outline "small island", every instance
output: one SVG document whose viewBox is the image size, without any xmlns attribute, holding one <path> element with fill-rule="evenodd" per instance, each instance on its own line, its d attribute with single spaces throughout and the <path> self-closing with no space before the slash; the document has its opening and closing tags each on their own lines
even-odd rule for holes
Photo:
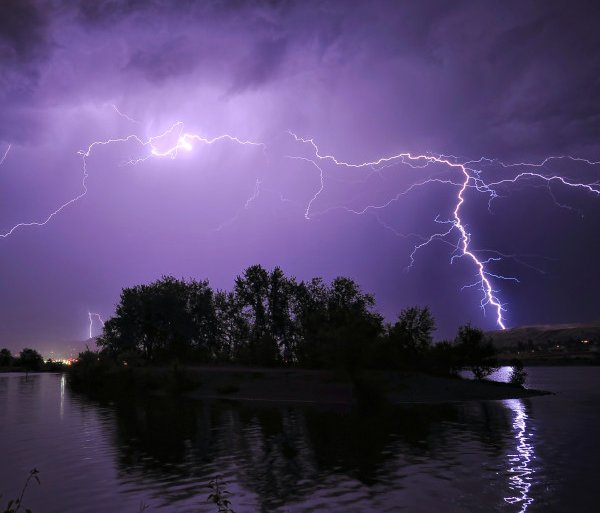
<svg viewBox="0 0 600 513">
<path fill-rule="evenodd" d="M 482 331 L 467 324 L 460 327 L 455 340 L 433 343 L 434 320 L 428 308 L 411 307 L 401 311 L 395 323 L 386 323 L 376 310 L 373 296 L 362 292 L 360 286 L 350 278 L 338 277 L 328 284 L 318 277 L 307 282 L 286 276 L 278 266 L 270 271 L 254 264 L 238 276 L 232 291 L 213 290 L 207 281 L 182 280 L 166 276 L 152 283 L 123 289 L 115 315 L 105 323 L 102 335 L 97 340 L 98 350 L 83 351 L 68 372 L 72 388 L 96 395 L 119 396 L 126 393 L 184 394 L 192 398 L 335 405 L 363 405 L 444 402 L 528 397 L 546 393 L 524 388 L 524 370 L 517 365 L 509 384 L 484 380 L 498 367 L 494 346 Z M 459 373 L 465 370 L 471 371 L 476 380 L 462 379 Z"/>
</svg>

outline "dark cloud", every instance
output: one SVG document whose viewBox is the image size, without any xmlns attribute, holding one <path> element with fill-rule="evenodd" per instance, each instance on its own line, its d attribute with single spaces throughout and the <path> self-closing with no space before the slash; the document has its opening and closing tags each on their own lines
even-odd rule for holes
<svg viewBox="0 0 600 513">
<path fill-rule="evenodd" d="M 148 80 L 161 83 L 166 80 L 175 78 L 193 73 L 202 62 L 203 49 L 184 36 L 181 36 L 164 41 L 159 41 L 157 47 L 139 49 L 135 50 L 131 56 L 126 68 L 143 73 Z"/>
<path fill-rule="evenodd" d="M 256 87 L 267 82 L 275 76 L 283 64 L 287 49 L 287 41 L 281 37 L 275 39 L 260 41 L 253 47 L 252 51 L 241 60 L 240 65 L 234 72 L 234 82 L 232 87 L 232 91 L 239 91 L 248 88 Z"/>
<path fill-rule="evenodd" d="M 498 35 L 489 47 L 489 58 L 496 76 L 511 78 L 501 80 L 507 89 L 492 87 L 490 91 L 495 97 L 504 98 L 503 109 L 499 111 L 495 122 L 498 126 L 505 123 L 510 131 L 518 123 L 524 129 L 530 126 L 532 133 L 538 133 L 537 141 L 526 140 L 527 145 L 533 143 L 543 146 L 550 141 L 563 151 L 575 141 L 587 144 L 596 144 L 595 134 L 599 128 L 600 98 L 598 91 L 600 72 L 600 56 L 592 49 L 600 47 L 600 35 L 593 20 L 598 18 L 589 9 L 592 4 L 584 1 L 578 9 L 572 4 L 551 2 L 537 12 L 527 14 L 529 18 L 524 20 L 515 15 L 512 25 Z"/>
<path fill-rule="evenodd" d="M 49 43 L 48 32 L 49 21 L 44 2 L 36 2 L 32 0 L 4 0 L 1 5 L 2 13 L 0 17 L 0 54 L 3 58 L 21 62 L 39 58 L 47 55 Z"/>
<path fill-rule="evenodd" d="M 51 52 L 52 42 L 51 35 L 49 30 L 50 20 L 45 3 L 26 0 L 4 0 L 1 5 L 0 26 L 0 66 L 2 70 L 0 81 L 0 96 L 12 96 L 16 99 L 21 98 L 34 88 L 40 74 L 39 67 Z"/>
<path fill-rule="evenodd" d="M 24 107 L 28 110 L 54 96 L 53 102 L 78 100 L 103 104 L 133 85 L 145 90 L 187 80 L 199 87 L 216 85 L 229 97 L 262 88 L 276 90 L 278 81 L 296 80 L 300 76 L 312 77 L 325 88 L 336 82 L 340 94 L 358 81 L 373 89 L 362 94 L 374 94 L 379 80 L 381 90 L 411 91 L 385 112 L 385 117 L 410 117 L 425 139 L 444 146 L 444 151 L 512 153 L 543 151 L 549 139 L 564 152 L 578 140 L 579 148 L 594 148 L 599 121 L 600 33 L 596 26 L 599 9 L 594 2 L 500 2 L 496 3 L 427 1 L 421 2 L 267 2 L 186 1 L 174 3 L 163 0 L 112 0 L 93 2 L 41 2 L 6 0 L 0 22 L 0 59 L 2 66 L 0 101 L 11 122 Z M 74 78 L 66 87 L 50 74 L 60 66 Z M 90 57 L 96 61 L 89 71 Z"/>
</svg>

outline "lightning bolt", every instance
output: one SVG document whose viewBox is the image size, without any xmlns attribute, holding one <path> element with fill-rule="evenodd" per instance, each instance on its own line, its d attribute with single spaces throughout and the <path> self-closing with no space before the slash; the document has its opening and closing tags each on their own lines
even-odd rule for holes
<svg viewBox="0 0 600 513">
<path fill-rule="evenodd" d="M 106 105 L 110 106 L 110 107 L 121 117 L 130 122 L 134 124 L 141 124 L 141 122 L 120 111 L 120 109 L 114 104 L 111 103 Z"/>
<path fill-rule="evenodd" d="M 11 227 L 7 232 L 0 233 L 0 238 L 4 239 L 12 235 L 16 231 L 21 228 L 32 227 L 40 227 L 45 225 L 50 222 L 53 218 L 65 209 L 78 201 L 86 195 L 88 191 L 87 184 L 88 173 L 87 172 L 86 158 L 84 156 L 83 161 L 82 192 L 59 206 L 44 218 L 38 221 L 20 222 Z"/>
<path fill-rule="evenodd" d="M 317 199 L 324 189 L 325 186 L 324 181 L 324 173 L 322 168 L 316 163 L 312 160 L 304 157 L 298 156 L 287 156 L 287 158 L 297 160 L 301 160 L 309 163 L 313 166 L 319 171 L 320 181 L 320 187 L 318 190 L 309 201 L 306 207 L 304 214 L 305 219 L 310 220 L 310 212 L 312 205 Z"/>
<path fill-rule="evenodd" d="M 561 175 L 541 173 L 533 170 L 521 170 L 525 168 L 542 168 L 552 161 L 563 160 L 595 166 L 600 162 L 566 155 L 548 157 L 537 163 L 522 162 L 514 164 L 508 164 L 483 157 L 479 159 L 462 162 L 456 157 L 451 155 L 415 154 L 404 152 L 370 161 L 355 163 L 339 159 L 334 155 L 322 153 L 314 139 L 301 137 L 291 131 L 287 131 L 294 141 L 308 146 L 312 151 L 312 157 L 289 157 L 306 161 L 318 169 L 320 173 L 320 187 L 308 203 L 304 217 L 309 218 L 311 208 L 324 188 L 324 169 L 316 163 L 329 163 L 338 168 L 361 169 L 371 170 L 367 178 L 374 172 L 396 165 L 406 165 L 414 169 L 424 169 L 431 165 L 441 165 L 457 176 L 452 179 L 430 177 L 412 184 L 395 195 L 389 200 L 379 204 L 370 204 L 361 209 L 354 209 L 343 206 L 331 207 L 321 212 L 322 214 L 338 208 L 357 215 L 362 215 L 372 211 L 383 210 L 415 189 L 437 183 L 452 187 L 456 190 L 454 207 L 449 220 L 440 220 L 438 215 L 433 221 L 448 227 L 426 237 L 415 234 L 402 235 L 397 232 L 377 218 L 382 226 L 400 236 L 415 236 L 421 240 L 413 249 L 410 255 L 408 269 L 413 266 L 417 252 L 435 241 L 441 241 L 453 247 L 450 263 L 460 258 L 469 261 L 475 270 L 476 281 L 462 288 L 480 288 L 482 295 L 480 305 L 485 314 L 486 308 L 491 308 L 495 315 L 496 324 L 502 329 L 506 328 L 505 305 L 500 299 L 492 281 L 507 281 L 520 282 L 517 278 L 494 273 L 489 270 L 489 265 L 506 257 L 519 261 L 517 255 L 504 255 L 498 252 L 496 257 L 480 258 L 477 253 L 488 252 L 492 250 L 475 250 L 472 246 L 471 235 L 463 218 L 463 208 L 466 202 L 466 192 L 472 190 L 489 195 L 488 205 L 491 212 L 491 202 L 500 197 L 497 189 L 528 180 L 545 183 L 549 187 L 551 183 L 557 183 L 563 186 L 600 196 L 600 186 L 598 182 L 588 183 L 575 182 Z M 474 167 L 480 165 L 497 163 L 505 170 L 518 169 L 518 173 L 509 178 L 487 182 L 482 177 L 482 170 Z M 557 206 L 571 208 L 558 202 L 550 190 L 551 196 Z M 457 242 L 451 242 L 450 237 L 457 233 Z M 523 264 L 537 270 L 528 264 Z"/>
<path fill-rule="evenodd" d="M 582 189 L 598 196 L 600 196 L 600 187 L 598 182 L 588 183 L 579 183 L 570 181 L 559 175 L 552 175 L 548 176 L 537 173 L 529 172 L 521 172 L 514 177 L 509 179 L 504 179 L 496 182 L 492 182 L 486 185 L 490 190 L 498 186 L 505 184 L 513 184 L 521 180 L 529 178 L 544 181 L 549 184 L 553 182 L 557 182 L 567 187 L 573 188 Z M 590 165 L 596 165 L 600 163 L 586 160 L 586 161 Z M 577 160 L 581 161 L 583 159 L 572 159 L 573 161 Z"/>
<path fill-rule="evenodd" d="M 241 139 L 231 134 L 224 134 L 210 138 L 197 134 L 184 132 L 184 122 L 177 121 L 162 133 L 144 139 L 136 134 L 131 134 L 121 138 L 114 138 L 93 142 L 84 150 L 80 150 L 76 153 L 82 158 L 82 174 L 81 183 L 82 189 L 80 193 L 60 205 L 40 220 L 17 223 L 8 230 L 0 234 L 0 238 L 7 238 L 20 228 L 44 226 L 64 210 L 86 196 L 88 192 L 87 181 L 89 177 L 88 168 L 88 160 L 96 148 L 109 145 L 121 143 L 134 142 L 138 144 L 143 154 L 137 157 L 131 158 L 126 164 L 135 165 L 153 158 L 176 158 L 180 150 L 191 151 L 196 143 L 207 145 L 213 145 L 220 142 L 230 142 L 245 146 L 261 147 L 263 151 L 267 148 L 264 143 Z M 176 133 L 176 143 L 160 149 L 161 141 Z"/>
<path fill-rule="evenodd" d="M 93 336 L 93 330 L 94 318 L 96 318 L 101 324 L 103 328 L 105 324 L 105 323 L 100 314 L 92 312 L 88 312 L 89 324 L 89 338 L 91 339 Z"/>
<path fill-rule="evenodd" d="M 10 144 L 9 143 L 5 151 L 0 159 L 0 166 L 3 164 L 7 157 L 11 149 L 12 145 Z"/>
<path fill-rule="evenodd" d="M 490 267 L 505 257 L 537 269 L 519 260 L 518 255 L 505 255 L 494 250 L 474 248 L 463 211 L 470 191 L 487 195 L 490 213 L 493 201 L 501 197 L 500 191 L 506 190 L 518 183 L 546 186 L 556 206 L 572 208 L 557 202 L 550 185 L 574 189 L 600 197 L 600 185 L 599 181 L 588 183 L 578 182 L 556 173 L 545 173 L 546 166 L 557 161 L 564 161 L 592 166 L 600 165 L 600 162 L 566 155 L 548 157 L 537 163 L 522 162 L 510 164 L 484 157 L 463 161 L 454 155 L 399 153 L 364 162 L 349 162 L 322 152 L 314 139 L 301 137 L 288 130 L 295 143 L 310 150 L 309 157 L 298 155 L 285 155 L 286 158 L 302 161 L 318 171 L 319 187 L 304 206 L 304 218 L 309 220 L 338 208 L 355 215 L 374 214 L 378 222 L 386 229 L 400 236 L 419 239 L 409 256 L 408 270 L 413 266 L 417 253 L 434 242 L 441 242 L 452 247 L 450 264 L 461 258 L 468 261 L 474 270 L 475 282 L 465 285 L 462 289 L 475 287 L 481 291 L 480 305 L 484 315 L 487 309 L 493 310 L 496 324 L 502 329 L 506 328 L 506 305 L 501 301 L 495 283 L 503 281 L 519 282 L 517 278 L 491 272 Z M 267 150 L 266 144 L 241 138 L 228 133 L 212 137 L 186 131 L 183 121 L 177 121 L 158 134 L 145 138 L 134 133 L 121 137 L 95 141 L 76 153 L 81 160 L 81 192 L 63 203 L 41 219 L 18 223 L 0 234 L 0 238 L 6 238 L 21 228 L 44 226 L 60 213 L 87 195 L 88 161 L 99 148 L 115 144 L 136 143 L 138 152 L 123 164 L 132 166 L 141 164 L 151 159 L 176 159 L 181 151 L 190 152 L 197 145 L 209 146 L 220 143 L 228 143 Z M 383 171 L 398 166 L 406 166 L 425 173 L 431 166 L 441 167 L 450 178 L 431 175 L 408 186 L 380 204 L 369 204 L 362 208 L 350 208 L 344 205 L 332 206 L 315 214 L 315 206 L 326 187 L 326 164 L 338 168 L 368 171 L 364 183 L 374 175 L 382 176 Z M 377 214 L 413 191 L 436 184 L 455 190 L 454 205 L 446 219 L 437 217 L 433 220 L 443 228 L 429 235 L 411 233 L 404 236 L 383 222 Z M 219 226 L 216 231 L 232 223 L 257 200 L 262 190 L 262 179 L 257 179 L 252 194 L 233 219 Z M 497 165 L 512 176 L 492 181 L 483 179 L 483 167 Z M 107 104 L 121 117 L 129 122 L 139 124 L 140 122 L 124 113 L 114 104 Z M 11 148 L 9 144 L 0 161 L 0 165 L 4 162 Z M 91 337 L 92 317 L 96 316 L 102 322 L 100 315 L 89 312 Z M 281 202 L 292 202 L 280 194 Z M 486 253 L 495 253 L 495 256 L 479 256 Z"/>
<path fill-rule="evenodd" d="M 212 231 L 218 232 L 231 225 L 238 220 L 240 215 L 242 214 L 244 210 L 248 210 L 251 206 L 257 199 L 260 195 L 261 191 L 261 185 L 262 181 L 257 178 L 255 182 L 255 185 L 252 193 L 245 202 L 244 204 L 236 213 L 232 218 L 222 223 Z"/>
</svg>

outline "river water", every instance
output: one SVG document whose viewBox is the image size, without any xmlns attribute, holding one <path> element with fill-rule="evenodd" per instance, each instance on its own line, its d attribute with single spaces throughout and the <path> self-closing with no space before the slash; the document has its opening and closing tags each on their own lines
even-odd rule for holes
<svg viewBox="0 0 600 513">
<path fill-rule="evenodd" d="M 600 461 L 600 367 L 529 368 L 527 386 L 554 391 L 556 395 L 523 400 L 485 401 L 432 405 L 409 405 L 372 412 L 306 407 L 151 399 L 141 402 L 103 405 L 71 392 L 60 374 L 21 375 L 0 373 L 0 508 L 19 492 L 31 468 L 39 469 L 41 484 L 31 482 L 23 503 L 35 513 L 137 513 L 144 504 L 147 512 L 217 512 L 207 501 L 208 483 L 215 475 L 221 475 L 236 513 L 255 512 L 525 512 L 599 511 L 600 489 L 597 466 Z"/>
</svg>

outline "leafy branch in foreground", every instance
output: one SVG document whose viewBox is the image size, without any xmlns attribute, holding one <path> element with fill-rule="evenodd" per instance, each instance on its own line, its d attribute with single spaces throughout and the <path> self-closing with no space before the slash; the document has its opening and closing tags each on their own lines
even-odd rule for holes
<svg viewBox="0 0 600 513">
<path fill-rule="evenodd" d="M 221 477 L 219 475 L 209 482 L 209 487 L 211 492 L 208 496 L 208 501 L 214 503 L 218 509 L 218 513 L 235 513 L 231 507 L 231 502 L 228 498 L 233 494 L 227 490 L 222 482 Z M 21 509 L 23 503 L 23 499 L 27 490 L 31 480 L 33 479 L 39 484 L 41 484 L 38 476 L 39 471 L 35 468 L 30 471 L 18 498 L 9 500 L 6 508 L 1 511 L 1 513 L 18 513 Z M 143 513 L 150 507 L 142 502 L 139 508 L 139 513 Z M 23 513 L 32 513 L 31 509 L 27 508 Z"/>
<path fill-rule="evenodd" d="M 22 505 L 24 496 L 29 484 L 31 479 L 35 479 L 39 485 L 40 481 L 38 476 L 39 472 L 35 467 L 30 472 L 21 491 L 19 498 L 9 500 L 5 510 L 1 513 L 18 513 Z M 24 513 L 31 513 L 31 509 L 26 509 Z"/>
<path fill-rule="evenodd" d="M 233 494 L 226 489 L 219 476 L 218 476 L 209 482 L 209 486 L 212 491 L 208 496 L 208 500 L 216 505 L 218 509 L 218 513 L 235 513 L 233 509 L 230 508 L 231 502 L 228 497 L 229 497 Z"/>
</svg>

